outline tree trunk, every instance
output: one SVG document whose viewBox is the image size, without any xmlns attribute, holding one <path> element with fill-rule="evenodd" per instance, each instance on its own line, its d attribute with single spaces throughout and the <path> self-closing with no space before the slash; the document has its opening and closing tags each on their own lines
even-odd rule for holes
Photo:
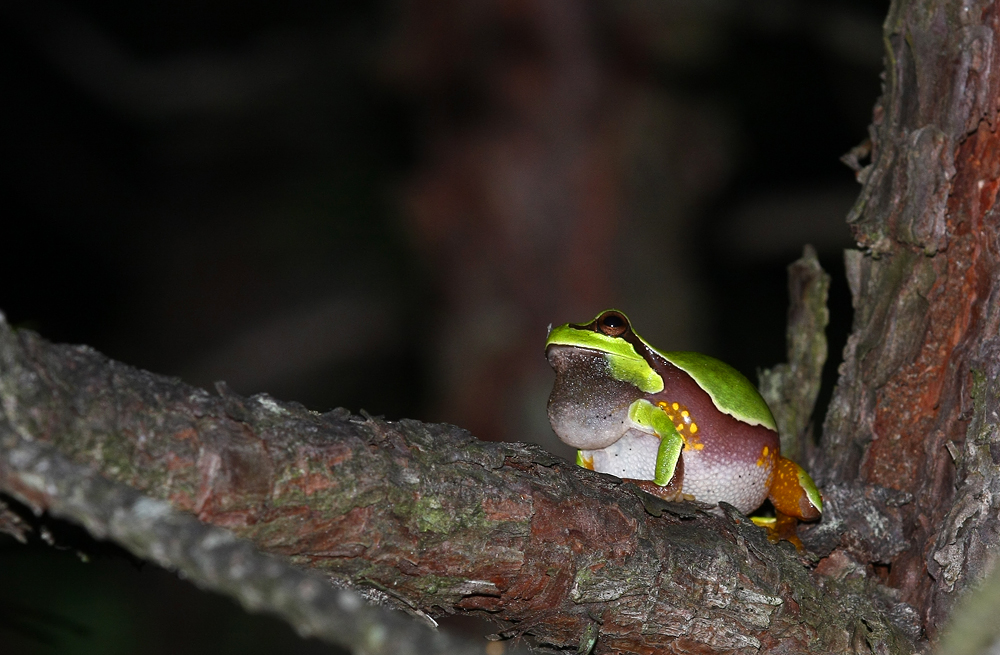
<svg viewBox="0 0 1000 655">
<path fill-rule="evenodd" d="M 864 188 L 848 219 L 863 250 L 846 253 L 847 269 L 855 307 L 854 324 L 825 426 L 815 473 L 821 487 L 882 507 L 885 513 L 901 519 L 902 530 L 876 553 L 850 529 L 837 545 L 869 565 L 918 612 L 927 636 L 935 638 L 961 592 L 981 579 L 992 564 L 1000 527 L 1000 434 L 996 428 L 1000 406 L 1000 268 L 996 198 L 1000 174 L 1000 140 L 996 131 L 1000 93 L 1000 45 L 997 41 L 997 3 L 932 0 L 894 0 L 884 27 L 887 66 L 884 92 L 874 111 L 871 163 L 857 173 Z"/>
</svg>

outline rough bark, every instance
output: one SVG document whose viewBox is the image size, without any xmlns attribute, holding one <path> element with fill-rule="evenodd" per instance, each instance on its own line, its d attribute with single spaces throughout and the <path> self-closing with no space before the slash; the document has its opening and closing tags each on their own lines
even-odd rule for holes
<svg viewBox="0 0 1000 655">
<path fill-rule="evenodd" d="M 938 643 L 937 652 L 948 655 L 981 655 L 997 652 L 996 644 L 1000 641 L 1000 625 L 996 620 L 997 607 L 1000 607 L 1000 569 L 994 568 L 982 585 L 962 598 L 950 619 L 949 628 Z"/>
<path fill-rule="evenodd" d="M 38 513 L 44 512 L 82 524 L 94 537 L 116 541 L 137 556 L 175 570 L 197 585 L 230 595 L 249 610 L 275 613 L 290 623 L 301 635 L 312 635 L 356 652 L 368 655 L 427 655 L 460 653 L 475 655 L 485 652 L 481 644 L 459 640 L 408 619 L 405 615 L 367 604 L 354 592 L 330 587 L 320 577 L 299 571 L 278 559 L 261 554 L 248 541 L 236 538 L 230 531 L 202 523 L 189 514 L 172 508 L 168 503 L 145 496 L 130 487 L 102 478 L 92 467 L 68 461 L 53 445 L 30 440 L 16 433 L 8 422 L 0 420 L 0 487 L 28 504 Z M 24 539 L 24 524 L 16 519 L 13 531 L 5 523 L 0 528 Z"/>
<path fill-rule="evenodd" d="M 502 624 L 502 636 L 528 634 L 547 648 L 576 648 L 596 638 L 594 653 L 635 652 L 910 652 L 911 646 L 903 631 L 885 618 L 894 601 L 848 566 L 826 564 L 827 577 L 814 578 L 788 543 L 771 545 L 762 531 L 733 510 L 716 517 L 688 504 L 668 505 L 612 478 L 577 468 L 530 445 L 480 442 L 459 428 L 408 421 L 387 422 L 338 411 L 321 415 L 261 394 L 246 400 L 219 386 L 220 396 L 111 361 L 89 348 L 52 345 L 28 331 L 15 332 L 0 323 L 0 394 L 5 435 L 52 447 L 77 462 L 253 541 L 259 548 L 347 585 L 379 589 L 394 602 L 432 614 L 463 612 L 491 617 Z M 18 485 L 8 473 L 0 473 L 0 488 L 18 495 Z M 9 459 L 14 451 L 5 445 L 1 457 Z"/>
<path fill-rule="evenodd" d="M 827 302 L 830 278 L 821 267 L 814 249 L 807 245 L 801 258 L 789 266 L 789 309 L 786 335 L 788 362 L 759 372 L 759 387 L 775 418 L 781 440 L 781 454 L 803 464 L 812 456 L 813 446 L 811 418 L 819 392 L 822 372 L 828 353 L 825 329 L 829 321 Z"/>
<path fill-rule="evenodd" d="M 846 253 L 847 269 L 855 306 L 855 321 L 824 430 L 817 480 L 826 491 L 851 489 L 859 519 L 838 544 L 828 543 L 864 562 L 882 563 L 874 569 L 920 614 L 926 634 L 934 638 L 961 593 L 982 578 L 991 567 L 1000 530 L 1000 434 L 997 417 L 1000 406 L 1000 258 L 996 197 L 1000 174 L 1000 137 L 996 132 L 1000 89 L 1000 45 L 997 41 L 998 9 L 994 2 L 945 0 L 898 0 L 892 3 L 884 28 L 887 65 L 884 92 L 874 111 L 871 163 L 858 172 L 864 188 L 848 219 L 863 250 Z M 861 532 L 878 533 L 882 519 L 889 519 L 882 537 L 896 530 L 894 548 L 886 540 L 877 556 L 857 538 Z"/>
</svg>

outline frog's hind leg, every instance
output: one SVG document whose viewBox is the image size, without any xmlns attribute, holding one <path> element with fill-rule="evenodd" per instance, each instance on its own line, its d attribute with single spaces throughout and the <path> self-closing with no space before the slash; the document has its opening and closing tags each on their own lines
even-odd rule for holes
<svg viewBox="0 0 1000 655">
<path fill-rule="evenodd" d="M 779 456 L 776 463 L 773 479 L 768 497 L 778 512 L 807 521 L 818 519 L 822 512 L 822 499 L 819 491 L 808 473 L 797 464 L 789 459 Z"/>
</svg>

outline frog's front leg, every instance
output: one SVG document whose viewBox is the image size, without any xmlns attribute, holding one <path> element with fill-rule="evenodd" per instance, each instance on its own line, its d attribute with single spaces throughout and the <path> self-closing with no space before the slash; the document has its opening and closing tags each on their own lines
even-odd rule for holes
<svg viewBox="0 0 1000 655">
<path fill-rule="evenodd" d="M 578 450 L 577 464 L 584 468 L 612 474 L 634 483 L 645 491 L 667 500 L 680 500 L 683 483 L 684 468 L 681 453 L 685 443 L 671 421 L 660 407 L 640 398 L 629 405 L 628 420 L 632 426 L 614 443 L 607 447 L 596 450 Z"/>
<path fill-rule="evenodd" d="M 665 486 L 677 477 L 679 484 L 683 482 L 683 466 L 678 467 L 684 445 L 683 439 L 676 429 L 672 421 L 660 407 L 644 399 L 640 399 L 633 402 L 629 410 L 629 419 L 641 429 L 655 434 L 659 439 L 653 481 L 656 485 Z"/>
<path fill-rule="evenodd" d="M 682 494 L 684 469 L 681 454 L 685 443 L 671 420 L 660 407 L 644 399 L 633 401 L 629 411 L 629 418 L 639 427 L 654 432 L 659 439 L 654 472 L 653 481 L 641 481 L 640 488 L 666 500 L 681 500 Z"/>
<path fill-rule="evenodd" d="M 682 492 L 683 482 L 683 458 L 679 458 L 676 463 L 674 475 L 667 484 L 662 486 L 651 480 L 626 479 L 644 491 L 652 495 L 671 502 L 680 501 L 686 499 L 692 499 L 692 496 L 684 496 Z"/>
</svg>

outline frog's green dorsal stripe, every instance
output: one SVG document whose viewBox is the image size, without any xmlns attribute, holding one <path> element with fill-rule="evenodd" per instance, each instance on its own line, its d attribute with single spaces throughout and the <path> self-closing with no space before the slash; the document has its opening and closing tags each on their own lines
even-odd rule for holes
<svg viewBox="0 0 1000 655">
<path fill-rule="evenodd" d="M 822 496 L 811 477 L 802 467 L 795 463 L 799 484 L 805 493 L 812 506 L 822 513 L 823 509 Z"/>
<path fill-rule="evenodd" d="M 722 361 L 701 353 L 684 351 L 664 352 L 653 349 L 671 363 L 688 373 L 709 396 L 719 410 L 751 425 L 761 425 L 776 431 L 777 427 L 770 409 L 753 384 L 737 370 Z"/>
</svg>

